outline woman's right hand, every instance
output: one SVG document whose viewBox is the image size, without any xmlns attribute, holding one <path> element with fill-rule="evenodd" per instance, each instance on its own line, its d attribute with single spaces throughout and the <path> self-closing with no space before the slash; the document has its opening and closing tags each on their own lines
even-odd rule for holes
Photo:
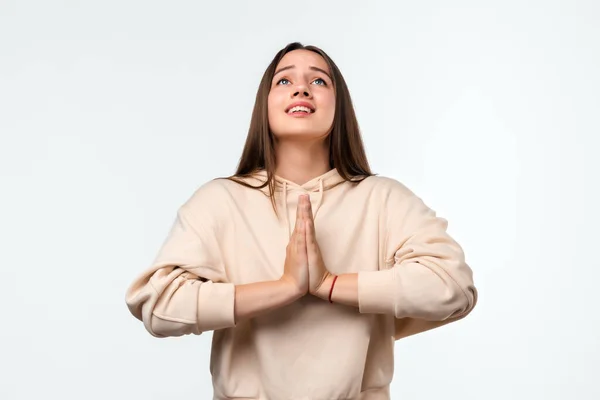
<svg viewBox="0 0 600 400">
<path fill-rule="evenodd" d="M 308 293 L 309 287 L 309 275 L 306 236 L 304 219 L 302 209 L 304 202 L 299 199 L 297 207 L 296 220 L 294 231 L 286 248 L 286 257 L 284 267 L 284 272 L 281 281 L 288 283 L 295 290 L 297 295 L 301 297 Z"/>
</svg>

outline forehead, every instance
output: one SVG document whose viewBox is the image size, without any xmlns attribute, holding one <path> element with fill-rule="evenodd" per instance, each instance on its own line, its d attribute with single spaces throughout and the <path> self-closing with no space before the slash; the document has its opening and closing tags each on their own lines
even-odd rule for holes
<svg viewBox="0 0 600 400">
<path fill-rule="evenodd" d="M 330 72 L 327 63 L 324 58 L 320 55 L 312 51 L 301 49 L 297 49 L 285 54 L 277 66 L 277 69 L 290 65 L 294 65 L 297 67 L 305 67 L 312 66 L 320 68 L 326 71 Z"/>
</svg>

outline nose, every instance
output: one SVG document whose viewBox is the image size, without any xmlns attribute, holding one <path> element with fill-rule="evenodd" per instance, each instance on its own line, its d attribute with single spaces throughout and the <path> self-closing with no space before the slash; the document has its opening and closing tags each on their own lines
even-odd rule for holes
<svg viewBox="0 0 600 400">
<path fill-rule="evenodd" d="M 293 98 L 298 97 L 306 97 L 311 99 L 312 95 L 308 87 L 303 84 L 301 85 L 297 85 L 295 89 L 292 93 L 293 93 L 292 96 Z"/>
</svg>

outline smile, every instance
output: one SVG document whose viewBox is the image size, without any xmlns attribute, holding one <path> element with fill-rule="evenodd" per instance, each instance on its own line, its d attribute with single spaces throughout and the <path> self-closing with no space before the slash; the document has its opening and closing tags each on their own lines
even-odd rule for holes
<svg viewBox="0 0 600 400">
<path fill-rule="evenodd" d="M 308 115 L 315 112 L 308 107 L 302 106 L 295 106 L 288 110 L 288 115 L 296 115 L 300 116 L 304 115 Z"/>
<path fill-rule="evenodd" d="M 314 106 L 310 103 L 306 101 L 298 101 L 289 105 L 285 110 L 288 115 L 295 116 L 306 116 L 311 114 L 315 112 Z"/>
</svg>

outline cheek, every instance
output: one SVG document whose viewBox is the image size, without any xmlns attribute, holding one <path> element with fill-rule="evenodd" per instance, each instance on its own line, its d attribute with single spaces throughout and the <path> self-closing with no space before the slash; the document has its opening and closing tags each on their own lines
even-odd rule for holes
<svg viewBox="0 0 600 400">
<path fill-rule="evenodd" d="M 269 126 L 273 130 L 277 132 L 281 123 L 282 116 L 281 109 L 281 101 L 277 95 L 278 94 L 269 94 L 267 101 L 267 114 Z"/>
<path fill-rule="evenodd" d="M 328 119 L 333 119 L 335 113 L 335 109 L 336 105 L 335 96 L 331 94 L 327 94 L 327 95 L 323 97 L 322 101 L 323 107 L 327 112 L 327 115 Z"/>
<path fill-rule="evenodd" d="M 267 102 L 267 112 L 270 119 L 271 117 L 271 116 L 275 114 L 275 111 L 277 107 L 276 102 L 274 96 L 270 94 L 268 97 Z"/>
<path fill-rule="evenodd" d="M 269 109 L 270 110 L 281 110 L 282 107 L 285 107 L 285 95 L 277 90 L 275 89 L 269 93 L 268 97 L 267 102 Z"/>
</svg>

